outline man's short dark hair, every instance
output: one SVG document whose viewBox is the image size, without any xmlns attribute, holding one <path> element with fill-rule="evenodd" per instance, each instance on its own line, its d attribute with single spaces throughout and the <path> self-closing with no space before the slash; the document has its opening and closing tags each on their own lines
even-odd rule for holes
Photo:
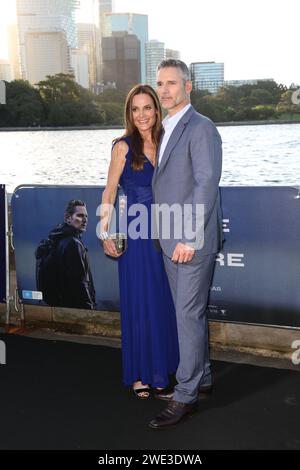
<svg viewBox="0 0 300 470">
<path fill-rule="evenodd" d="M 174 59 L 168 58 L 170 59 L 165 59 L 160 62 L 157 68 L 157 73 L 161 68 L 174 67 L 180 70 L 181 70 L 183 77 L 184 80 L 190 80 L 190 73 L 188 68 L 186 64 L 182 61 L 178 59 Z"/>
<path fill-rule="evenodd" d="M 78 206 L 86 207 L 86 205 L 83 201 L 74 199 L 69 201 L 66 207 L 64 215 L 65 219 L 65 220 L 73 215 L 75 211 L 75 207 Z"/>
</svg>

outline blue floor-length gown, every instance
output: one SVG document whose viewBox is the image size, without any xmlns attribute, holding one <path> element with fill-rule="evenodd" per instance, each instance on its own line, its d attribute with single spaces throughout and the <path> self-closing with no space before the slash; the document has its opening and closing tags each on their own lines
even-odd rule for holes
<svg viewBox="0 0 300 470">
<path fill-rule="evenodd" d="M 175 373 L 179 362 L 179 351 L 175 310 L 161 252 L 156 249 L 151 238 L 143 239 L 133 239 L 128 235 L 126 252 L 119 258 L 118 266 L 119 271 L 122 341 L 123 379 L 124 385 L 130 385 L 139 380 L 154 387 L 166 387 L 169 382 L 169 374 Z M 120 184 L 127 198 L 127 211 L 132 204 L 142 204 L 147 208 L 148 228 L 148 234 L 151 234 L 151 206 L 153 202 L 151 184 L 154 168 L 149 159 L 145 157 L 144 169 L 140 171 L 134 171 L 131 166 L 132 154 L 130 137 L 124 137 L 129 148 L 126 158 L 126 163 L 120 179 Z M 128 226 L 135 217 L 127 216 Z"/>
</svg>

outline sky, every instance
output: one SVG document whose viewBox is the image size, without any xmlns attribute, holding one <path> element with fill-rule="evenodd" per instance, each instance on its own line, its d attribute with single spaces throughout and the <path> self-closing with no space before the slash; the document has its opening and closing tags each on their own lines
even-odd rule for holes
<svg viewBox="0 0 300 470">
<path fill-rule="evenodd" d="M 300 84 L 299 37 L 300 0 L 250 0 L 183 0 L 115 0 L 115 12 L 127 11 L 149 15 L 149 39 L 156 39 L 165 42 L 166 47 L 179 50 L 184 61 L 188 64 L 199 61 L 225 62 L 225 80 L 240 79 L 273 78 L 278 82 L 289 86 L 292 82 Z M 7 50 L 5 34 L 6 25 L 14 21 L 14 0 L 0 0 L 0 59 L 7 58 Z M 93 0 L 81 0 L 81 6 L 76 16 L 78 22 L 93 22 Z"/>
</svg>

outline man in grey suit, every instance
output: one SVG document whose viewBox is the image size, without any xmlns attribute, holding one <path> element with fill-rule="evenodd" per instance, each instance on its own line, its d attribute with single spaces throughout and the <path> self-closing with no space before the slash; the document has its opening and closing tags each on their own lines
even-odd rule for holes
<svg viewBox="0 0 300 470">
<path fill-rule="evenodd" d="M 187 238 L 184 234 L 180 240 L 173 237 L 165 238 L 159 233 L 159 240 L 163 253 L 164 261 L 176 309 L 180 356 L 180 362 L 176 374 L 177 384 L 172 394 L 157 391 L 157 398 L 168 399 L 168 407 L 150 423 L 150 427 L 157 429 L 176 424 L 195 410 L 199 394 L 211 388 L 212 384 L 208 345 L 208 328 L 206 312 L 209 291 L 215 263 L 216 254 L 220 250 L 222 241 L 222 222 L 219 191 L 222 163 L 222 145 L 221 138 L 213 122 L 206 117 L 196 112 L 189 102 L 192 85 L 186 64 L 178 60 L 168 59 L 161 62 L 157 71 L 157 91 L 163 107 L 169 112 L 163 123 L 164 131 L 162 137 L 152 184 L 155 205 L 166 204 L 170 206 L 177 203 L 182 207 L 190 207 L 188 220 L 196 227 L 198 220 L 197 206 L 202 205 L 202 234 L 201 243 L 195 239 Z"/>
</svg>

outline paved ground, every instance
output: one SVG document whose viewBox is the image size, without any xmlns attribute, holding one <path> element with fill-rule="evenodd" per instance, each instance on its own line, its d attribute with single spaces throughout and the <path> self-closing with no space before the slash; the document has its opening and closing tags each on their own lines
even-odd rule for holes
<svg viewBox="0 0 300 470">
<path fill-rule="evenodd" d="M 154 398 L 140 402 L 122 385 L 121 372 L 121 353 L 118 340 L 112 345 L 87 344 L 91 339 L 81 338 L 85 343 L 73 342 L 74 337 L 35 332 L 36 336 L 46 335 L 49 340 L 38 338 L 0 333 L 0 339 L 6 343 L 6 365 L 0 365 L 0 392 L 1 412 L 0 449 L 161 449 L 300 449 L 300 374 L 296 371 L 213 360 L 215 387 L 211 398 L 200 403 L 199 411 L 192 417 L 175 427 L 160 431 L 149 429 L 148 422 L 166 405 Z"/>
</svg>

